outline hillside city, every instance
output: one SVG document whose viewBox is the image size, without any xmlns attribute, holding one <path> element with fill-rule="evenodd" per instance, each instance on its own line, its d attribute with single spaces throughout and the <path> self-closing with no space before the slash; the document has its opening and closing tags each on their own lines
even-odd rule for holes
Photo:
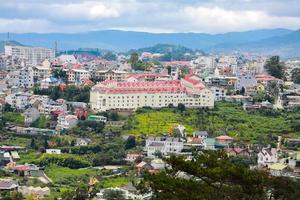
<svg viewBox="0 0 300 200">
<path fill-rule="evenodd" d="M 119 53 L 89 49 L 68 52 L 38 47 L 20 46 L 7 43 L 4 51 L 0 58 L 0 104 L 1 111 L 0 182 L 1 199 L 75 199 L 185 199 L 184 194 L 197 195 L 192 188 L 211 195 L 218 199 L 225 194 L 232 199 L 299 199 L 300 155 L 300 65 L 300 60 L 281 60 L 279 56 L 267 56 L 251 53 L 221 54 L 207 54 L 203 52 L 190 51 L 186 48 L 170 45 L 157 45 L 152 48 Z M 169 192 L 179 187 L 187 189 L 175 198 Z M 200 198 L 191 195 L 190 199 L 212 199 L 212 196 L 204 196 Z M 165 53 L 155 53 L 158 48 L 163 48 Z M 183 49 L 180 53 L 172 51 L 177 48 Z M 218 192 L 213 192 L 215 187 L 219 187 Z M 237 185 L 231 189 L 228 184 Z"/>
</svg>

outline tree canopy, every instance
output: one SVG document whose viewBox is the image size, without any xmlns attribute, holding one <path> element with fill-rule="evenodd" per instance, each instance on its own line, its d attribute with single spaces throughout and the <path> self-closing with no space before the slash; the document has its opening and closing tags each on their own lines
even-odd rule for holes
<svg viewBox="0 0 300 200">
<path fill-rule="evenodd" d="M 291 75 L 292 81 L 296 84 L 300 84 L 300 68 L 296 68 L 292 70 L 292 77 Z"/>
<path fill-rule="evenodd" d="M 107 60 L 110 61 L 115 61 L 117 58 L 116 54 L 112 53 L 114 52 L 109 51 L 105 53 L 102 57 Z"/>
<path fill-rule="evenodd" d="M 34 94 L 41 95 L 49 95 L 51 99 L 56 100 L 60 98 L 62 98 L 68 101 L 73 101 L 89 103 L 90 91 L 90 87 L 86 86 L 82 87 L 78 87 L 71 85 L 72 86 L 68 86 L 63 90 L 58 86 L 47 88 L 49 89 L 42 89 L 35 87 L 33 90 Z"/>
<path fill-rule="evenodd" d="M 297 182 L 285 177 L 270 177 L 269 174 L 263 171 L 251 170 L 247 167 L 238 163 L 233 163 L 225 152 L 217 151 L 210 151 L 198 154 L 191 160 L 187 160 L 182 157 L 178 157 L 172 156 L 166 160 L 170 167 L 163 172 L 158 173 L 154 175 L 147 174 L 142 182 L 139 186 L 144 191 L 152 191 L 154 195 L 153 199 L 161 200 L 166 199 L 183 200 L 187 199 L 192 200 L 210 200 L 219 199 L 234 200 L 239 199 L 250 200 L 254 199 L 258 200 L 277 199 L 300 199 L 300 193 L 296 192 L 300 190 L 300 184 Z"/>
<path fill-rule="evenodd" d="M 103 198 L 106 200 L 126 200 L 125 196 L 123 191 L 110 189 L 106 189 L 103 194 Z"/>
<path fill-rule="evenodd" d="M 264 67 L 270 75 L 274 76 L 274 77 L 282 79 L 284 76 L 284 65 L 281 61 L 280 63 L 280 57 L 278 56 L 273 56 L 269 59 L 268 59 Z"/>
<path fill-rule="evenodd" d="M 152 66 L 152 63 L 144 63 L 143 61 L 139 60 L 139 56 L 138 53 L 135 52 L 131 54 L 129 61 L 131 65 L 132 69 L 139 71 L 143 71 Z"/>
</svg>

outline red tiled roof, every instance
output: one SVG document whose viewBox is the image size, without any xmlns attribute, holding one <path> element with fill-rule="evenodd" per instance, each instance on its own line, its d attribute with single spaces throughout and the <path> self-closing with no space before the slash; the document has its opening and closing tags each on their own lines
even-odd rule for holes
<svg viewBox="0 0 300 200">
<path fill-rule="evenodd" d="M 184 80 L 193 84 L 196 90 L 197 89 L 204 89 L 205 87 L 205 86 L 201 80 L 201 79 L 196 76 L 192 74 L 188 74 L 190 75 L 186 75 L 184 79 Z"/>
<path fill-rule="evenodd" d="M 237 154 L 239 154 L 245 151 L 248 151 L 248 149 L 244 148 L 246 149 L 243 148 L 235 147 L 233 148 L 225 148 L 225 150 L 227 153 L 234 152 Z"/>
<path fill-rule="evenodd" d="M 164 74 L 148 73 L 138 73 L 140 74 L 134 73 L 136 74 L 131 74 L 127 77 L 129 78 L 134 77 L 132 78 L 140 79 L 145 78 L 143 79 L 148 78 L 155 78 L 164 77 L 168 77 L 168 75 Z"/>
<path fill-rule="evenodd" d="M 107 81 L 101 82 L 101 83 L 97 88 L 96 86 L 96 90 L 103 92 L 110 93 L 141 93 L 145 92 L 149 93 L 164 92 L 185 92 L 185 88 L 186 87 L 182 86 L 181 82 L 176 80 L 160 81 L 149 81 L 129 82 L 120 82 L 109 80 L 111 81 Z"/>
<path fill-rule="evenodd" d="M 266 75 L 257 75 L 256 78 L 257 81 L 267 81 L 274 80 L 278 80 L 278 79 L 272 76 Z"/>
<path fill-rule="evenodd" d="M 32 168 L 30 166 L 24 165 L 20 165 L 13 167 L 13 170 L 20 171 L 28 171 Z"/>
<path fill-rule="evenodd" d="M 81 65 L 79 64 L 74 64 L 73 67 L 73 69 L 80 69 L 81 67 Z"/>
</svg>

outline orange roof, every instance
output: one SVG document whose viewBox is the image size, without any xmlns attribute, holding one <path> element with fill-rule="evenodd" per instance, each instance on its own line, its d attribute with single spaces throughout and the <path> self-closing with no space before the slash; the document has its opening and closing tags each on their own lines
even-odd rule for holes
<svg viewBox="0 0 300 200">
<path fill-rule="evenodd" d="M 233 138 L 226 135 L 222 135 L 215 138 L 218 140 L 233 140 Z"/>
<path fill-rule="evenodd" d="M 278 80 L 278 79 L 272 76 L 268 75 L 257 75 L 256 78 L 257 81 L 265 81 Z"/>
</svg>

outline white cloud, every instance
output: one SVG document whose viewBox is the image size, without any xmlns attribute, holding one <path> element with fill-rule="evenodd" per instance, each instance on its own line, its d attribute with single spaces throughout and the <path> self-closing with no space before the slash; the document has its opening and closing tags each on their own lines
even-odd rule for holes
<svg viewBox="0 0 300 200">
<path fill-rule="evenodd" d="M 55 18 L 56 19 L 60 18 L 63 20 L 79 20 L 77 19 L 84 20 L 96 20 L 108 18 L 115 18 L 120 16 L 121 12 L 120 8 L 118 4 L 105 4 L 100 2 L 94 1 L 89 1 L 85 2 L 76 3 L 62 4 L 53 4 L 48 6 L 48 8 L 43 8 L 45 9 L 49 9 L 49 14 L 51 18 Z"/>
<path fill-rule="evenodd" d="M 285 0 L 291 2 L 291 6 L 283 4 L 282 1 L 272 0 L 262 0 L 258 1 L 250 0 L 205 0 L 201 1 L 193 0 L 154 0 L 150 1 L 140 0 L 28 0 L 24 1 L 18 0 L 0 0 L 0 32 L 81 32 L 93 30 L 114 29 L 154 32 L 197 32 L 220 33 L 231 31 L 239 31 L 264 28 L 281 28 L 300 29 L 300 15 L 294 14 L 300 9 L 295 2 L 297 0 Z M 287 10 L 292 9 L 291 15 Z"/>
<path fill-rule="evenodd" d="M 40 19 L 6 19 L 0 18 L 0 32 L 10 32 L 21 33 L 28 32 L 26 33 L 35 32 L 51 32 L 55 31 L 53 29 L 54 25 L 50 22 L 46 20 Z"/>
<path fill-rule="evenodd" d="M 218 7 L 195 7 L 187 6 L 178 13 L 178 17 L 185 22 L 185 27 L 193 27 L 193 30 L 207 32 L 216 32 L 241 31 L 253 29 L 268 28 L 287 28 L 296 29 L 300 27 L 300 17 L 277 16 L 273 16 L 269 15 L 262 11 L 253 10 L 237 11 L 232 10 L 228 10 Z"/>
</svg>

